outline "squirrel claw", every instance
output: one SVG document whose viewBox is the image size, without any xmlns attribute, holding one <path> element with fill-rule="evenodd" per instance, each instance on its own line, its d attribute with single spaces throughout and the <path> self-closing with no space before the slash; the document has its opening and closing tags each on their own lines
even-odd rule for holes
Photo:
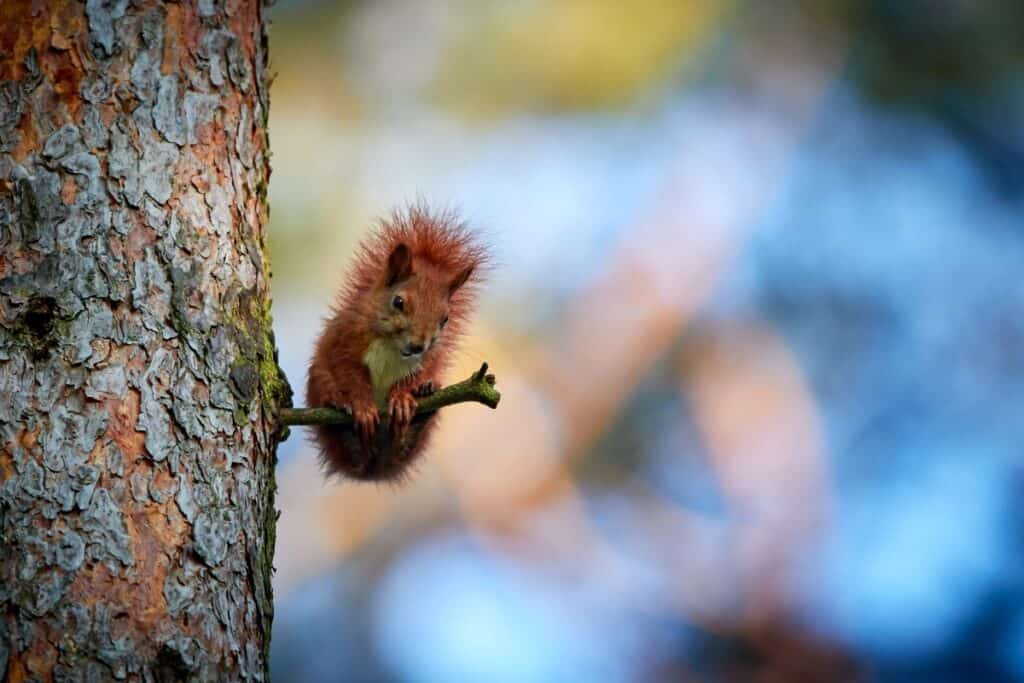
<svg viewBox="0 0 1024 683">
<path fill-rule="evenodd" d="M 360 438 L 364 449 L 369 450 L 378 425 L 380 420 L 379 414 L 375 406 L 370 405 L 369 407 L 355 407 L 353 410 L 354 423 L 355 429 Z"/>
<path fill-rule="evenodd" d="M 428 380 L 417 387 L 413 393 L 415 397 L 423 398 L 431 396 L 436 391 L 433 381 Z"/>
<path fill-rule="evenodd" d="M 417 402 L 414 396 L 411 392 L 395 392 L 390 398 L 388 404 L 388 412 L 391 424 L 392 431 L 395 437 L 400 440 L 404 437 L 415 413 L 417 408 Z"/>
<path fill-rule="evenodd" d="M 346 403 L 338 401 L 339 402 L 329 401 L 325 403 L 326 407 L 336 410 L 345 414 L 351 417 L 353 414 L 352 406 Z"/>
</svg>

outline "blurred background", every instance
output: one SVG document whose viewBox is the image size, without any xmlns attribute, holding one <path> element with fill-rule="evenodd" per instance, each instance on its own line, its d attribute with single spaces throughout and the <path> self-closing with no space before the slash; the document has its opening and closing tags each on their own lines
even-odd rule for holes
<svg viewBox="0 0 1024 683">
<path fill-rule="evenodd" d="M 274 681 L 1024 681 L 1024 191 L 1024 3 L 977 0 L 734 0 L 386 0 L 338 2 L 279 0 L 271 13 L 273 183 L 270 189 L 274 314 L 281 359 L 301 403 L 310 348 L 356 244 L 378 217 L 418 198 L 460 214 L 487 236 L 499 261 L 450 381 L 460 380 L 487 359 L 504 395 L 497 412 L 470 404 L 446 409 L 430 456 L 404 488 L 323 481 L 302 428 L 280 450 Z"/>
</svg>

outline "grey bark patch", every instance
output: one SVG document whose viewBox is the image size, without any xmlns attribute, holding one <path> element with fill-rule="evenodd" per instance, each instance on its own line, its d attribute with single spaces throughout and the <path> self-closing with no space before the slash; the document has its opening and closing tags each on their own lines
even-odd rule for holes
<svg viewBox="0 0 1024 683">
<path fill-rule="evenodd" d="M 210 217 L 214 230 L 218 236 L 224 237 L 228 235 L 232 227 L 232 223 L 230 207 L 230 200 L 227 189 L 218 184 L 214 184 L 206 194 L 205 199 L 210 211 Z"/>
<path fill-rule="evenodd" d="M 251 86 L 252 82 L 252 70 L 248 59 L 238 40 L 233 37 L 227 44 L 226 50 L 228 61 L 228 73 L 231 80 L 242 92 L 247 92 Z"/>
<path fill-rule="evenodd" d="M 60 160 L 60 167 L 77 175 L 82 175 L 92 178 L 99 179 L 99 160 L 87 152 L 82 151 L 68 156 Z"/>
<path fill-rule="evenodd" d="M 15 81 L 2 81 L 0 85 L 0 152 L 7 152 L 14 148 L 21 136 L 17 133 L 17 126 L 21 119 L 25 101 L 22 95 L 20 85 Z"/>
<path fill-rule="evenodd" d="M 56 564 L 67 572 L 74 572 L 80 567 L 84 559 L 85 544 L 81 536 L 72 530 L 65 530 L 56 546 Z"/>
<path fill-rule="evenodd" d="M 133 560 L 130 539 L 126 529 L 121 510 L 113 501 L 105 488 L 96 489 L 92 503 L 83 515 L 83 529 L 90 533 L 90 544 L 96 544 L 101 554 L 112 557 L 125 566 L 132 566 Z"/>
<path fill-rule="evenodd" d="M 149 35 L 149 40 L 143 41 L 147 48 L 138 53 L 131 68 L 130 77 L 136 93 L 142 101 L 150 99 L 153 95 L 157 80 L 160 75 L 160 69 L 162 58 L 162 46 L 163 38 L 162 27 L 158 25 L 144 25 L 142 32 L 143 36 Z"/>
<path fill-rule="evenodd" d="M 93 149 L 102 149 L 106 148 L 109 142 L 109 130 L 103 122 L 99 109 L 95 106 L 88 105 L 84 109 L 85 113 L 83 119 L 83 139 L 88 148 Z"/>
<path fill-rule="evenodd" d="M 70 280 L 74 282 L 75 291 L 87 298 L 106 298 L 109 293 L 106 278 L 95 258 L 82 254 L 73 264 L 70 259 L 63 262 L 67 267 L 62 270 L 62 276 L 66 272 L 67 276 L 62 278 L 65 282 Z M 90 349 L 78 362 L 87 359 L 91 353 Z"/>
<path fill-rule="evenodd" d="M 53 449 L 45 449 L 43 455 L 43 464 L 46 469 L 52 472 L 59 472 L 65 470 L 65 462 L 60 452 Z"/>
<path fill-rule="evenodd" d="M 165 271 L 153 254 L 151 250 L 147 249 L 146 258 L 135 263 L 135 276 L 132 300 L 135 307 L 143 314 L 142 322 L 145 327 L 152 331 L 161 331 L 164 327 L 170 311 L 170 284 Z"/>
<path fill-rule="evenodd" d="M 103 461 L 106 467 L 106 471 L 111 475 L 117 477 L 123 476 L 124 457 L 119 447 L 113 442 L 108 442 L 103 451 Z"/>
<path fill-rule="evenodd" d="M 76 126 L 69 124 L 64 126 L 48 137 L 43 147 L 43 156 L 52 160 L 59 159 L 69 154 L 84 151 L 80 133 Z"/>
<path fill-rule="evenodd" d="M 156 479 L 149 480 L 149 495 L 158 503 L 162 504 L 169 500 L 176 493 L 178 486 L 178 481 L 175 479 L 168 479 L 165 487 L 161 486 Z"/>
<path fill-rule="evenodd" d="M 72 320 L 66 342 L 70 350 L 70 359 L 72 363 L 82 363 L 89 359 L 93 353 L 92 342 L 97 339 L 104 339 L 109 337 L 113 334 L 114 326 L 112 311 L 100 302 L 94 303 L 90 302 L 90 306 Z M 87 278 L 90 265 L 93 267 L 92 273 L 97 273 L 93 264 L 83 264 L 84 271 L 77 274 L 75 281 L 78 286 L 87 287 L 91 290 L 104 289 L 95 282 L 87 285 L 83 278 Z"/>
<path fill-rule="evenodd" d="M 39 442 L 43 452 L 44 460 L 54 457 L 61 458 L 64 452 L 64 434 L 62 429 L 55 429 L 51 426 L 40 434 Z M 51 414 L 51 424 L 54 422 L 55 414 Z"/>
<path fill-rule="evenodd" d="M 132 117 L 123 115 L 118 117 L 112 129 L 111 138 L 111 148 L 108 158 L 108 169 L 110 177 L 123 179 L 123 187 L 113 183 L 109 183 L 111 193 L 117 198 L 123 197 L 131 206 L 138 207 L 142 205 L 144 191 L 140 171 L 140 154 L 133 141 L 133 134 L 137 133 L 137 127 Z"/>
<path fill-rule="evenodd" d="M 198 510 L 195 500 L 192 494 L 192 487 L 188 480 L 183 478 L 179 482 L 179 487 L 175 500 L 179 509 L 188 522 L 193 523 Z"/>
<path fill-rule="evenodd" d="M 245 406 L 250 404 L 255 396 L 258 385 L 259 376 L 255 366 L 251 363 L 242 362 L 235 365 L 230 372 L 230 376 L 235 393 Z"/>
<path fill-rule="evenodd" d="M 111 83 L 103 71 L 95 71 L 86 75 L 82 80 L 80 84 L 80 94 L 86 101 L 96 105 L 104 102 L 111 97 L 113 90 Z"/>
<path fill-rule="evenodd" d="M 26 359 L 24 354 L 19 354 L 8 362 L 0 364 L 0 425 L 6 425 L 12 427 L 21 419 L 22 407 L 15 399 L 16 394 L 23 392 L 26 386 L 30 386 L 33 369 Z"/>
<path fill-rule="evenodd" d="M 199 129 L 211 122 L 220 104 L 219 98 L 209 94 L 191 91 L 187 91 L 184 100 L 184 109 L 187 131 L 187 141 L 191 144 L 196 144 L 199 140 Z"/>
<path fill-rule="evenodd" d="M 123 17 L 128 4 L 128 0 L 87 0 L 86 7 L 91 42 L 100 47 L 107 57 L 112 56 L 114 52 L 115 40 L 114 30 L 115 22 Z"/>
<path fill-rule="evenodd" d="M 215 30 L 207 33 L 204 37 L 203 44 L 205 56 L 208 63 L 210 81 L 214 86 L 219 87 L 224 85 L 225 80 L 224 57 L 224 50 L 233 36 L 225 31 Z"/>
<path fill-rule="evenodd" d="M 21 485 L 21 489 L 27 494 L 33 497 L 38 497 L 43 495 L 43 471 L 39 464 L 33 461 L 29 461 L 25 465 L 20 477 Z"/>
<path fill-rule="evenodd" d="M 38 61 L 38 55 L 36 47 L 30 48 L 23 61 L 24 71 L 21 82 L 22 92 L 26 96 L 33 92 L 43 81 L 43 75 L 40 69 Z"/>
<path fill-rule="evenodd" d="M 99 480 L 99 472 L 97 468 L 91 465 L 80 465 L 76 471 L 72 486 L 76 491 L 76 504 L 80 510 L 87 510 L 91 506 L 96 486 Z"/>
<path fill-rule="evenodd" d="M 181 569 L 176 569 L 168 574 L 163 587 L 163 594 L 168 605 L 168 610 L 172 615 L 176 615 L 191 603 L 194 591 L 189 577 L 185 576 Z"/>
<path fill-rule="evenodd" d="M 204 432 L 204 427 L 199 417 L 198 408 L 200 404 L 196 391 L 196 383 L 192 374 L 187 368 L 183 368 L 172 391 L 174 397 L 173 408 L 175 419 L 189 437 L 195 438 L 201 436 Z"/>
<path fill-rule="evenodd" d="M 93 205 L 106 199 L 101 195 L 100 164 L 97 158 L 85 150 L 70 154 L 61 160 L 61 166 L 68 171 L 83 178 L 80 184 L 79 203 L 83 205 Z"/>
<path fill-rule="evenodd" d="M 120 209 L 116 209 L 111 212 L 111 225 L 117 234 L 123 236 L 127 236 L 132 230 L 134 226 L 132 222 L 128 211 Z"/>
<path fill-rule="evenodd" d="M 51 480 L 48 485 L 51 492 L 51 496 L 56 508 L 63 512 L 69 512 L 74 509 L 75 501 L 75 492 L 72 485 L 72 478 L 65 472 L 51 473 L 47 478 Z"/>
<path fill-rule="evenodd" d="M 164 39 L 164 17 L 163 13 L 156 9 L 151 9 L 143 15 L 140 36 L 143 45 L 148 48 L 158 51 L 162 51 Z"/>
<path fill-rule="evenodd" d="M 221 410 L 211 407 L 202 413 L 202 419 L 208 430 L 213 433 L 229 435 L 233 434 L 235 430 L 235 422 L 233 416 L 233 412 L 228 410 Z"/>
<path fill-rule="evenodd" d="M 146 475 L 137 471 L 130 476 L 130 487 L 133 499 L 137 502 L 144 503 L 148 502 L 149 498 L 148 493 L 148 479 Z"/>
<path fill-rule="evenodd" d="M 193 538 L 196 551 L 209 566 L 217 566 L 223 561 L 227 553 L 228 546 L 236 541 L 239 528 L 235 511 L 227 509 L 222 509 L 200 513 L 193 526 Z"/>
<path fill-rule="evenodd" d="M 244 167 L 248 169 L 252 167 L 255 152 L 253 143 L 252 128 L 252 122 L 249 109 L 243 108 L 240 113 L 239 121 L 235 143 L 238 156 Z"/>
<path fill-rule="evenodd" d="M 87 396 L 94 399 L 111 398 L 122 398 L 127 390 L 127 379 L 124 368 L 119 366 L 112 366 L 90 373 L 85 392 Z"/>
<path fill-rule="evenodd" d="M 48 260 L 54 265 L 59 261 L 56 255 L 52 253 L 55 247 L 56 225 L 67 217 L 68 210 L 60 197 L 61 179 L 59 175 L 43 168 L 37 168 L 32 178 L 20 179 L 15 183 L 14 203 L 18 218 L 14 225 L 19 229 L 23 240 L 30 243 L 36 251 L 47 254 L 43 262 L 36 270 L 39 271 Z"/>
<path fill-rule="evenodd" d="M 88 453 L 93 449 L 97 441 L 106 430 L 109 423 L 110 415 L 105 409 L 94 404 L 81 406 L 79 413 L 74 416 L 74 423 L 76 427 L 74 435 L 73 447 L 79 452 Z"/>
<path fill-rule="evenodd" d="M 206 363 L 213 377 L 223 377 L 227 375 L 230 369 L 230 365 L 237 354 L 237 347 L 233 339 L 233 335 L 223 326 L 219 326 L 211 332 L 207 345 Z M 230 393 L 222 396 L 223 404 L 213 401 L 215 405 L 229 408 L 233 405 Z"/>
<path fill-rule="evenodd" d="M 56 572 L 47 572 L 42 576 L 35 576 L 31 584 L 32 596 L 26 605 L 27 609 L 37 617 L 47 614 L 56 605 L 63 595 L 67 582 L 66 578 Z"/>
<path fill-rule="evenodd" d="M 185 143 L 187 136 L 187 128 L 179 101 L 178 77 L 174 75 L 167 75 L 160 78 L 158 87 L 156 103 L 153 110 L 154 125 L 168 141 L 180 146 Z"/>
<path fill-rule="evenodd" d="M 127 314 L 119 322 L 117 333 L 114 339 L 123 344 L 143 344 L 147 335 L 145 330 L 140 321 L 140 316 L 136 314 Z"/>
<path fill-rule="evenodd" d="M 220 13 L 223 7 L 223 0 L 199 0 L 198 7 L 199 16 L 206 18 L 212 17 Z"/>
<path fill-rule="evenodd" d="M 171 143 L 154 142 L 147 146 L 139 167 L 142 178 L 142 183 L 146 193 L 160 204 L 165 204 L 170 198 L 172 190 L 171 181 L 173 177 L 172 170 L 178 155 L 177 148 Z"/>
<path fill-rule="evenodd" d="M 177 440 L 173 434 L 170 420 L 166 408 L 156 401 L 147 401 L 142 409 L 137 427 L 141 431 L 146 432 L 145 442 L 147 451 L 152 459 L 156 462 L 160 462 L 166 459 L 175 446 Z"/>
</svg>

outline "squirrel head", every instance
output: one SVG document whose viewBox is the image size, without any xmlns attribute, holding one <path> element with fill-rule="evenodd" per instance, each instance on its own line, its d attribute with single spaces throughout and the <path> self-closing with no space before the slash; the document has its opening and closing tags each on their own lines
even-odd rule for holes
<svg viewBox="0 0 1024 683">
<path fill-rule="evenodd" d="M 402 357 L 411 360 L 422 357 L 443 340 L 443 334 L 447 324 L 451 298 L 471 277 L 474 268 L 470 266 L 454 274 L 448 273 L 423 260 L 414 260 L 413 252 L 406 244 L 400 243 L 394 247 L 389 256 L 384 278 L 375 298 L 376 314 L 374 330 L 379 337 L 391 340 Z"/>
</svg>

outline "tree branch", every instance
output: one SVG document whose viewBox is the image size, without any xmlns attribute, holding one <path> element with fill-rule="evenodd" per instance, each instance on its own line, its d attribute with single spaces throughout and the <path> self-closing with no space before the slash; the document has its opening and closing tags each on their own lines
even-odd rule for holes
<svg viewBox="0 0 1024 683">
<path fill-rule="evenodd" d="M 481 403 L 493 409 L 497 407 L 501 397 L 495 386 L 495 375 L 487 373 L 488 365 L 485 361 L 478 371 L 466 380 L 443 388 L 430 395 L 419 400 L 416 414 L 420 415 L 433 412 L 450 405 L 465 402 L 476 402 Z M 281 409 L 280 414 L 281 425 L 291 426 L 302 425 L 351 425 L 353 420 L 350 415 L 333 408 L 311 408 Z"/>
</svg>

